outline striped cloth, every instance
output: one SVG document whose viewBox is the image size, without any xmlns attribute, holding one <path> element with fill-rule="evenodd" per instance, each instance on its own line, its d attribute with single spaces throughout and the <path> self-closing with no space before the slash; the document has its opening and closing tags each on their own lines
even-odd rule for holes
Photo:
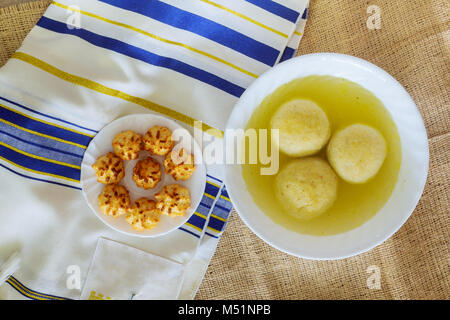
<svg viewBox="0 0 450 320">
<path fill-rule="evenodd" d="M 80 193 L 80 166 L 84 152 L 93 137 L 103 126 L 124 115 L 140 113 L 155 113 L 171 117 L 191 131 L 195 121 L 201 120 L 205 141 L 221 141 L 228 116 L 241 94 L 261 74 L 278 63 L 295 55 L 306 23 L 308 0 L 98 0 L 58 0 L 53 2 L 19 49 L 0 71 L 0 244 L 0 262 L 17 249 L 21 251 L 22 267 L 0 290 L 0 298 L 61 299 L 78 299 L 81 291 L 66 285 L 71 265 L 79 267 L 81 282 L 86 278 L 96 244 L 100 237 L 108 238 L 183 264 L 185 268 L 185 278 L 179 298 L 193 298 L 227 222 L 232 206 L 222 179 L 222 168 L 218 165 L 208 166 L 207 184 L 201 204 L 187 223 L 167 236 L 154 239 L 132 238 L 110 230 L 91 213 Z"/>
</svg>

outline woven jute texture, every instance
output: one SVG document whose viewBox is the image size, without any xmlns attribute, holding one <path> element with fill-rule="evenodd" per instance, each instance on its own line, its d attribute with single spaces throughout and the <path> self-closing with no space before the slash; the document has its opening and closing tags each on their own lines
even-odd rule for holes
<svg viewBox="0 0 450 320">
<path fill-rule="evenodd" d="M 208 269 L 197 295 L 197 299 L 450 299 L 449 231 L 450 227 L 449 192 L 450 150 L 450 2 L 446 0 L 379 0 L 375 1 L 349 0 L 312 0 L 307 28 L 298 54 L 318 52 L 336 52 L 350 54 L 369 60 L 392 74 L 409 92 L 417 104 L 423 117 L 428 131 L 431 157 L 429 176 L 423 196 L 411 217 L 395 235 L 384 243 L 367 253 L 340 261 L 309 261 L 284 254 L 266 244 L 251 232 L 234 212 Z M 17 49 L 23 39 L 51 1 L 41 0 L 34 2 L 0 9 L 0 66 Z M 365 23 L 369 16 L 366 9 L 374 3 L 381 9 L 381 30 L 370 30 Z M 379 269 L 381 277 L 381 289 L 370 288 L 367 283 L 374 267 Z"/>
</svg>

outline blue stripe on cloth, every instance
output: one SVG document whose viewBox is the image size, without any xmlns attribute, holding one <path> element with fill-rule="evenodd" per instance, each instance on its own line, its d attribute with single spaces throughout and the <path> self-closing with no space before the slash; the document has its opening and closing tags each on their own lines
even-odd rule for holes
<svg viewBox="0 0 450 320">
<path fill-rule="evenodd" d="M 296 23 L 300 13 L 296 11 L 271 0 L 245 0 L 265 10 L 283 18 L 291 22 Z"/>
<path fill-rule="evenodd" d="M 42 113 L 25 106 L 18 103 L 5 98 L 0 96 L 0 99 L 14 105 L 24 109 L 26 110 L 47 118 L 71 125 L 78 128 L 93 132 L 94 133 L 98 133 L 98 131 L 81 126 L 71 122 Z"/>
<path fill-rule="evenodd" d="M 198 238 L 200 238 L 200 235 L 198 235 L 193 232 L 186 229 L 182 227 L 179 227 L 179 230 L 181 230 L 190 234 Z"/>
<path fill-rule="evenodd" d="M 8 148 L 4 146 L 0 145 L 0 155 L 6 159 L 16 164 L 24 167 L 29 169 L 51 174 L 61 176 L 78 181 L 80 180 L 80 170 L 41 160 L 30 157 L 17 152 Z"/>
<path fill-rule="evenodd" d="M 55 32 L 76 36 L 96 46 L 113 51 L 144 62 L 156 66 L 166 68 L 185 75 L 215 87 L 236 97 L 240 97 L 245 89 L 233 83 L 218 76 L 175 59 L 158 55 L 118 40 L 100 35 L 86 30 L 77 28 L 69 29 L 66 24 L 50 19 L 46 17 L 42 17 L 36 25 Z"/>
<path fill-rule="evenodd" d="M 220 197 L 219 197 L 217 201 L 217 205 L 219 205 L 221 207 L 231 211 L 232 209 L 232 204 L 231 202 Z"/>
<path fill-rule="evenodd" d="M 224 225 L 226 224 L 225 222 L 215 218 L 212 216 L 211 216 L 208 223 L 208 226 L 220 232 L 223 231 Z"/>
<path fill-rule="evenodd" d="M 304 13 L 303 11 L 302 19 L 306 20 L 308 17 L 309 12 L 309 8 L 305 8 Z"/>
<path fill-rule="evenodd" d="M 232 208 L 227 208 L 220 205 L 216 202 L 215 207 L 214 205 L 213 212 L 214 214 L 224 218 L 224 219 L 228 218 L 229 212 L 231 212 Z"/>
<path fill-rule="evenodd" d="M 0 119 L 3 119 L 22 127 L 44 134 L 61 139 L 76 143 L 82 145 L 87 146 L 91 139 L 90 137 L 83 135 L 70 131 L 41 122 L 34 120 L 12 111 L 4 108 L 0 106 Z"/>
<path fill-rule="evenodd" d="M 280 60 L 280 62 L 282 62 L 292 58 L 295 54 L 295 49 L 288 47 L 286 47 Z"/>
<path fill-rule="evenodd" d="M 201 202 L 204 206 L 211 208 L 212 205 L 214 201 L 215 200 L 206 196 L 203 196 Z"/>
<path fill-rule="evenodd" d="M 211 237 L 218 239 L 219 237 L 208 232 L 205 232 L 205 234 Z"/>
<path fill-rule="evenodd" d="M 219 179 L 208 174 L 207 173 L 207 177 L 208 177 L 220 183 L 220 185 L 223 181 Z"/>
<path fill-rule="evenodd" d="M 21 294 L 26 297 L 33 300 L 73 300 L 68 298 L 53 295 L 45 294 L 31 289 L 27 287 L 14 277 L 12 276 L 11 275 L 7 281 L 11 286 Z"/>
<path fill-rule="evenodd" d="M 37 181 L 44 182 L 52 184 L 61 186 L 66 187 L 72 188 L 78 190 L 82 190 L 81 188 L 65 184 L 53 181 L 42 179 L 37 178 L 22 174 L 8 167 L 3 165 L 0 162 L 0 166 L 9 171 L 22 177 L 33 180 Z"/>
<path fill-rule="evenodd" d="M 225 26 L 195 14 L 191 13 L 157 0 L 100 0 L 100 1 L 120 8 L 138 13 L 171 26 L 191 32 L 216 42 L 270 66 L 274 65 L 278 57 L 280 52 L 276 49 Z"/>
<path fill-rule="evenodd" d="M 9 137 L 36 147 L 56 152 L 63 154 L 66 154 L 80 159 L 78 164 L 81 163 L 81 158 L 82 160 L 83 156 L 60 150 L 50 147 L 36 143 L 29 141 L 31 140 L 26 140 L 19 137 L 15 136 L 12 134 L 4 131 L 0 129 L 0 139 L 0 140 L 4 141 L 1 138 L 2 135 L 5 135 Z M 0 128 L 4 125 L 8 126 L 0 122 Z M 18 130 L 17 128 L 11 127 L 12 128 Z"/>
<path fill-rule="evenodd" d="M 204 226 L 206 221 L 205 219 L 201 217 L 194 214 L 193 214 L 189 220 L 187 222 L 201 229 L 203 229 Z"/>
<path fill-rule="evenodd" d="M 207 206 L 202 203 L 201 202 L 196 210 L 197 212 L 206 216 L 209 214 L 211 207 L 209 206 Z"/>
<path fill-rule="evenodd" d="M 80 166 L 82 161 L 81 158 L 67 155 L 58 151 L 50 150 L 48 148 L 25 141 L 17 138 L 7 133 L 3 133 L 0 129 L 0 142 L 4 143 L 20 150 L 37 156 L 46 158 L 66 163 L 71 165 Z"/>
<path fill-rule="evenodd" d="M 231 201 L 228 200 L 221 197 L 219 197 L 212 211 L 214 215 L 218 216 L 226 220 L 228 219 L 231 211 L 232 211 L 233 207 Z M 228 194 L 226 190 L 225 186 L 224 186 L 221 191 L 221 196 L 228 198 Z"/>
<path fill-rule="evenodd" d="M 0 121 L 0 131 L 4 134 L 10 135 L 15 138 L 40 147 L 45 148 L 59 152 L 74 156 L 82 159 L 85 149 L 80 148 L 80 147 L 68 144 L 30 133 L 19 129 L 4 123 Z"/>
<path fill-rule="evenodd" d="M 219 188 L 211 184 L 210 185 L 207 181 L 206 185 L 205 192 L 213 197 L 216 197 L 219 191 Z"/>
<path fill-rule="evenodd" d="M 214 199 L 204 195 L 194 214 L 190 217 L 187 223 L 191 225 L 191 226 L 186 226 L 192 228 L 192 226 L 195 227 L 196 231 L 193 231 L 180 227 L 181 230 L 189 233 L 199 238 L 201 237 L 196 234 L 199 230 L 197 229 L 203 230 L 206 224 L 207 218 L 210 214 L 211 210 L 211 206 L 212 206 L 219 192 L 220 188 L 215 186 L 208 180 L 205 187 L 205 193 L 211 192 L 214 198 Z M 207 177 L 220 183 L 221 183 L 221 180 L 207 174 Z M 210 234 L 211 237 L 219 238 L 215 236 Z M 201 217 L 200 215 L 207 217 L 205 218 Z M 197 215 L 196 213 L 201 214 Z"/>
<path fill-rule="evenodd" d="M 221 195 L 226 196 L 224 197 L 229 198 L 228 192 L 227 191 L 225 187 L 222 189 Z"/>
</svg>

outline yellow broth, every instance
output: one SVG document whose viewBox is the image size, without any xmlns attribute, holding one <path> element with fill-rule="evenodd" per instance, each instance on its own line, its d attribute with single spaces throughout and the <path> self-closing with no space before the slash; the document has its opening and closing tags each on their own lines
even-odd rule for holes
<svg viewBox="0 0 450 320">
<path fill-rule="evenodd" d="M 260 209 L 276 223 L 299 233 L 323 236 L 346 232 L 363 224 L 373 217 L 383 206 L 389 198 L 396 184 L 401 162 L 401 142 L 396 126 L 389 113 L 380 100 L 376 98 L 373 94 L 359 85 L 345 79 L 328 76 L 310 76 L 305 78 L 297 79 L 282 86 L 264 99 L 260 106 L 256 108 L 249 121 L 246 129 L 270 129 L 270 120 L 275 111 L 284 103 L 294 99 L 308 99 L 313 101 L 321 107 L 327 115 L 331 125 L 332 133 L 351 124 L 358 123 L 366 124 L 379 130 L 386 140 L 388 148 L 387 156 L 377 175 L 366 183 L 362 184 L 350 184 L 339 178 L 337 198 L 333 206 L 320 216 L 308 221 L 300 221 L 286 212 L 276 198 L 274 188 L 276 175 L 266 176 L 260 174 L 260 168 L 268 166 L 260 163 L 254 164 L 244 164 L 242 168 L 244 178 L 247 188 L 253 199 Z M 280 168 L 295 159 L 280 153 Z M 325 146 L 316 156 L 326 159 Z M 245 150 L 248 156 L 249 147 L 246 143 Z"/>
</svg>

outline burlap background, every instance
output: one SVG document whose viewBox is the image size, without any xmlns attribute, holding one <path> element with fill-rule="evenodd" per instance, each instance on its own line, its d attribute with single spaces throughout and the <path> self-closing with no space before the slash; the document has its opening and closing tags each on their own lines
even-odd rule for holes
<svg viewBox="0 0 450 320">
<path fill-rule="evenodd" d="M 197 299 L 450 299 L 449 230 L 450 226 L 449 203 L 450 139 L 449 131 L 450 117 L 450 2 L 446 0 L 378 0 L 374 1 L 352 0 L 312 0 L 309 20 L 299 54 L 326 51 L 350 54 L 369 60 L 388 71 L 404 85 L 416 102 L 424 118 L 428 132 L 431 157 L 429 177 L 423 197 L 411 218 L 391 239 L 369 252 L 353 258 L 330 262 L 318 262 L 295 258 L 279 252 L 267 245 L 252 233 L 234 212 L 197 295 Z M 0 9 L 0 66 L 17 49 L 23 39 L 51 1 L 47 0 L 32 2 Z M 369 30 L 365 24 L 369 15 L 365 12 L 370 4 L 378 5 L 382 11 L 382 30 Z M 367 268 L 374 264 L 380 268 L 382 278 L 380 290 L 367 289 Z M 0 0 L 0 6 L 14 2 L 23 2 L 27 0 Z"/>
</svg>

